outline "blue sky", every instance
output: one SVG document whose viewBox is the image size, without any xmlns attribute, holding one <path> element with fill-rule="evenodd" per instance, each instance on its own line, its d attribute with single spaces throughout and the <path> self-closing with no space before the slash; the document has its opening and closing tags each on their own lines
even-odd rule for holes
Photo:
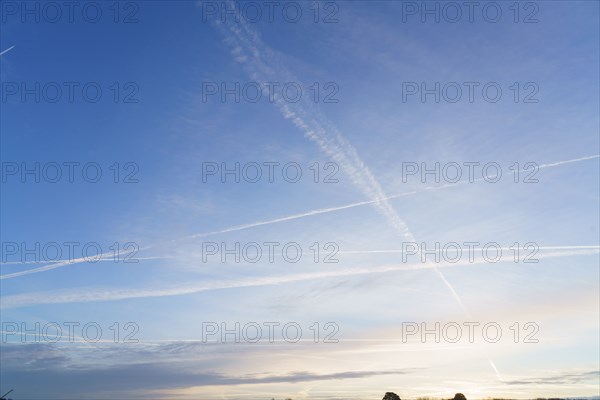
<svg viewBox="0 0 600 400">
<path fill-rule="evenodd" d="M 2 390 L 15 389 L 13 399 L 116 398 L 295 398 L 376 398 L 391 390 L 406 398 L 451 396 L 524 398 L 598 395 L 599 273 L 599 3 L 594 1 L 518 2 L 518 23 L 513 2 L 493 2 L 503 15 L 493 24 L 476 8 L 472 23 L 464 10 L 459 22 L 420 20 L 422 2 L 358 1 L 317 3 L 320 22 L 314 23 L 314 2 L 280 2 L 303 10 L 298 23 L 287 22 L 278 7 L 271 22 L 262 1 L 263 18 L 256 22 L 213 14 L 211 6 L 231 3 L 182 1 L 119 2 L 116 24 L 113 2 L 95 2 L 102 12 L 97 23 L 88 22 L 76 8 L 72 24 L 64 7 L 61 21 L 50 23 L 40 2 L 40 22 L 23 12 L 24 2 L 3 2 L 0 43 L 2 196 L 1 201 Z M 277 327 L 274 344 L 262 336 L 258 342 L 202 341 L 205 323 L 236 324 L 297 323 L 303 330 L 302 341 L 289 344 Z M 497 243 L 505 257 L 492 264 L 476 252 L 474 261 L 422 263 L 417 253 L 405 260 L 400 252 L 409 242 L 426 243 L 427 249 L 452 243 Z M 477 330 L 474 342 L 422 339 L 418 334 L 402 340 L 408 322 L 429 327 L 466 322 L 495 323 L 504 331 L 498 343 L 488 343 Z M 276 101 L 225 98 L 205 92 L 209 84 L 244 85 L 250 82 L 294 83 L 304 94 L 299 102 L 286 101 L 277 90 Z M 227 165 L 276 162 L 274 182 L 249 182 L 203 178 L 203 164 Z M 274 261 L 240 262 L 204 254 L 208 242 L 233 248 L 237 244 L 279 242 Z M 104 334 L 95 344 L 80 338 L 52 343 L 35 335 L 35 325 L 96 322 Z M 453 183 L 402 175 L 403 167 L 477 163 L 473 182 Z M 451 82 L 476 82 L 473 103 L 465 92 L 458 102 L 402 95 L 411 82 L 431 88 Z M 56 183 L 8 174 L 10 167 L 34 166 L 62 165 L 63 177 Z M 21 91 L 35 86 L 75 84 L 72 103 L 65 90 L 56 104 Z M 24 259 L 24 248 L 33 248 L 59 242 L 64 262 L 49 262 L 39 252 Z M 136 245 L 135 263 L 113 262 L 110 248 L 115 243 Z M 512 262 L 513 243 L 534 245 L 538 263 Z M 93 263 L 82 258 L 81 247 L 97 243 L 109 259 Z M 296 264 L 285 260 L 279 249 L 288 242 L 303 249 L 303 257 Z M 523 183 L 528 171 L 521 171 L 516 184 L 510 167 L 534 162 L 536 183 Z M 296 184 L 282 179 L 280 165 L 299 165 L 303 176 Z M 91 162 L 103 172 L 97 183 L 85 181 L 79 167 Z M 485 101 L 480 88 L 491 82 L 503 90 L 498 102 Z M 502 179 L 491 184 L 480 167 L 491 162 L 501 167 Z M 102 88 L 102 98 L 93 103 L 80 94 L 85 85 Z M 327 322 L 337 325 L 336 343 L 322 343 Z M 135 323 L 137 343 L 123 343 L 126 322 Z M 69 183 L 65 163 L 76 162 L 74 181 Z M 79 243 L 71 260 L 65 252 L 65 242 Z M 320 341 L 314 344 L 312 324 L 319 323 Z M 322 261 L 335 248 L 337 264 Z M 323 182 L 324 174 L 333 171 L 337 182 Z M 119 344 L 113 341 L 114 323 L 119 322 Z M 311 248 L 316 241 L 321 252 L 316 263 Z M 322 101 L 333 86 L 335 103 Z M 534 329 L 537 343 L 523 342 Z M 513 101 L 515 82 L 519 83 L 519 102 Z M 315 83 L 321 88 L 318 103 L 313 98 Z M 514 323 L 519 323 L 519 341 L 514 342 Z M 428 2 L 430 7 L 448 7 L 446 2 Z M 331 11 L 337 23 L 322 22 Z M 537 23 L 522 22 L 531 12 Z M 536 102 L 522 102 L 531 91 Z M 21 336 L 22 324 L 34 333 Z M 314 183 L 314 163 L 321 173 Z"/>
</svg>

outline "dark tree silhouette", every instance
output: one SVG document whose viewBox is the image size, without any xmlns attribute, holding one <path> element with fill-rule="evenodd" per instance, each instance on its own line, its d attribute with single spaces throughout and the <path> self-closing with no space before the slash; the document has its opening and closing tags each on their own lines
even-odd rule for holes
<svg viewBox="0 0 600 400">
<path fill-rule="evenodd" d="M 456 393 L 453 399 L 454 400 L 467 400 L 465 396 L 463 395 L 465 394 L 460 393 Z"/>
<path fill-rule="evenodd" d="M 392 392 L 386 392 L 382 400 L 401 400 L 399 396 L 396 394 Z"/>
</svg>

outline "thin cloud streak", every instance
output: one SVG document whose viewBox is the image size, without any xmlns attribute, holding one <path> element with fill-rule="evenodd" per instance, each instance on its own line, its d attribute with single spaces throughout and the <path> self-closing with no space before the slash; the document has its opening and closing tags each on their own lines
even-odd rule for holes
<svg viewBox="0 0 600 400">
<path fill-rule="evenodd" d="M 279 223 L 308 217 L 323 214 L 369 205 L 376 204 L 383 201 L 391 200 L 437 190 L 455 187 L 470 183 L 468 180 L 436 186 L 428 186 L 422 189 L 405 192 L 381 198 L 352 203 L 341 206 L 317 209 L 302 213 L 272 219 L 234 226 L 220 230 L 189 235 L 178 239 L 174 239 L 142 248 L 138 251 L 143 251 L 161 246 L 168 243 L 175 243 L 181 240 L 186 240 L 206 237 L 240 231 L 257 227 Z M 47 271 L 64 266 L 77 264 L 88 261 L 84 258 L 80 259 L 53 261 L 49 265 L 21 272 L 17 275 L 11 274 L 0 275 L 0 279 L 8 279 L 30 274 Z M 591 160 L 600 158 L 600 154 L 539 165 L 540 169 L 550 168 L 578 162 Z M 0 265 L 32 264 L 37 262 L 7 262 Z M 486 179 L 494 178 L 494 176 L 485 176 L 485 177 L 474 179 L 473 182 L 480 182 Z M 101 261 L 109 259 L 102 254 Z M 523 169 L 518 172 L 530 172 L 530 170 Z M 163 257 L 148 257 L 148 259 L 155 258 L 165 258 Z"/>
<path fill-rule="evenodd" d="M 43 264 L 47 263 L 51 264 L 66 263 L 71 263 L 76 264 L 82 261 L 75 261 L 75 259 L 71 260 L 65 259 L 59 259 L 61 260 L 27 261 L 20 261 L 0 262 L 0 267 L 7 266 L 26 265 L 39 264 Z M 136 260 L 144 260 L 165 259 L 169 259 L 174 257 L 162 257 L 135 257 Z M 105 257 L 98 260 L 97 262 L 101 262 L 114 261 L 107 257 Z M 103 256 L 107 253 L 103 253 L 98 256 Z"/>
<path fill-rule="evenodd" d="M 381 186 L 361 159 L 355 149 L 337 129 L 324 117 L 315 108 L 310 102 L 303 98 L 298 102 L 292 103 L 284 101 L 280 96 L 274 95 L 274 103 L 286 119 L 291 120 L 296 127 L 301 130 L 308 139 L 316 143 L 323 152 L 332 158 L 351 179 L 356 186 L 370 199 L 378 210 L 392 227 L 397 230 L 404 239 L 410 242 L 417 241 L 405 222 L 396 212 L 388 201 L 388 197 Z M 232 47 L 232 54 L 237 61 L 244 66 L 251 78 L 255 81 L 263 83 L 263 91 L 267 91 L 264 84 L 271 82 L 300 82 L 286 68 L 280 60 L 276 57 L 275 52 L 262 42 L 257 32 L 253 29 L 241 18 L 237 18 L 236 23 L 215 21 L 215 25 L 226 35 L 226 43 Z M 465 314 L 470 317 L 469 311 L 452 285 L 433 263 L 432 268 L 448 289 Z M 237 8 L 232 6 L 232 11 L 239 15 Z M 229 1 L 230 7 L 234 3 Z"/>
<path fill-rule="evenodd" d="M 0 51 L 0 56 L 1 56 L 7 53 L 16 47 L 17 46 L 12 46 L 7 49 L 1 52 Z"/>
<path fill-rule="evenodd" d="M 286 276 L 276 276 L 225 281 L 216 281 L 209 283 L 202 282 L 191 285 L 173 287 L 162 289 L 112 290 L 97 290 L 87 289 L 82 292 L 75 291 L 58 293 L 52 292 L 38 292 L 7 296 L 3 297 L 0 305 L 0 309 L 22 307 L 43 304 L 50 304 L 107 301 L 176 296 L 198 293 L 207 291 L 253 287 L 274 286 L 299 282 L 332 278 L 355 276 L 427 269 L 434 269 L 432 264 L 417 263 L 403 265 L 393 264 L 364 268 L 354 268 L 335 271 L 328 271 L 312 273 L 293 274 Z M 454 263 L 439 263 L 435 268 L 444 268 L 460 266 L 469 266 L 490 264 L 482 257 L 478 257 L 472 262 L 466 261 Z M 571 251 L 546 252 L 535 256 L 539 259 L 570 256 L 575 254 L 582 255 L 580 251 Z M 599 250 L 588 250 L 587 254 L 599 254 Z"/>
<path fill-rule="evenodd" d="M 374 201 L 374 205 L 392 227 L 406 240 L 410 242 L 417 241 L 405 222 L 392 207 L 382 187 L 362 160 L 355 149 L 339 131 L 324 117 L 315 108 L 306 98 L 301 98 L 299 102 L 292 103 L 284 101 L 280 96 L 274 95 L 274 103 L 286 119 L 291 120 L 294 125 L 304 133 L 305 137 L 317 144 L 321 151 L 330 156 L 351 179 L 355 186 L 361 190 L 366 197 Z M 214 23 L 226 37 L 226 43 L 232 47 L 232 54 L 239 63 L 243 65 L 253 80 L 262 83 L 263 91 L 266 91 L 266 82 L 300 82 L 283 65 L 276 56 L 274 51 L 264 44 L 256 31 L 251 28 L 243 19 L 238 19 L 236 23 L 215 21 Z M 433 263 L 432 268 L 448 289 L 457 303 L 466 315 L 471 315 L 459 295 L 451 284 Z M 234 12 L 240 14 L 234 6 Z"/>
<path fill-rule="evenodd" d="M 377 208 L 387 219 L 389 223 L 407 239 L 414 238 L 405 223 L 391 207 L 381 186 L 369 169 L 360 158 L 355 149 L 338 130 L 331 125 L 305 97 L 295 104 L 287 102 L 275 93 L 274 103 L 281 113 L 303 132 L 306 138 L 317 144 L 320 150 L 332 158 L 366 197 L 372 200 L 381 200 L 373 203 Z M 263 90 L 266 90 L 265 83 L 270 82 L 298 82 L 300 81 L 288 72 L 281 64 L 272 50 L 265 45 L 254 30 L 242 21 L 232 24 L 218 22 L 214 22 L 225 35 L 227 44 L 232 47 L 232 52 L 238 62 L 243 65 L 251 77 L 257 81 L 263 83 Z"/>
<path fill-rule="evenodd" d="M 23 271 L 12 273 L 0 275 L 0 280 L 7 279 L 15 278 L 21 276 L 37 273 L 43 272 L 55 269 L 63 266 L 82 263 L 87 262 L 93 263 L 101 261 L 105 261 L 130 254 L 138 250 L 135 249 L 131 251 L 112 253 L 105 253 L 99 254 L 95 257 L 98 257 L 98 261 L 92 261 L 94 257 L 82 257 L 80 258 L 53 263 L 40 267 Z"/>
</svg>

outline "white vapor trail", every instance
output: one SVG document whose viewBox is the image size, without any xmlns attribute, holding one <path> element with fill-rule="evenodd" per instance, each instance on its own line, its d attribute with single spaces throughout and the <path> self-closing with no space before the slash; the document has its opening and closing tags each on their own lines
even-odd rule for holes
<svg viewBox="0 0 600 400">
<path fill-rule="evenodd" d="M 362 201 L 334 207 L 317 209 L 302 213 L 251 223 L 234 226 L 221 230 L 196 234 L 186 237 L 186 239 L 192 239 L 239 231 L 256 227 L 278 223 L 307 217 L 369 205 L 373 205 L 382 202 L 386 201 L 437 190 L 455 187 L 470 183 L 479 182 L 495 177 L 493 176 L 485 176 L 471 181 L 467 180 L 435 186 L 427 186 L 421 189 L 410 191 L 388 196 L 381 197 L 373 200 Z M 539 165 L 538 168 L 542 169 L 565 165 L 567 164 L 600 158 L 600 154 L 578 158 Z M 530 170 L 523 169 L 518 171 L 520 173 L 530 172 Z"/>
<path fill-rule="evenodd" d="M 575 246 L 540 246 L 535 249 L 537 250 L 600 250 L 600 246 L 596 245 L 579 245 Z M 358 254 L 397 253 L 403 253 L 403 250 L 399 249 L 390 249 L 386 250 L 358 250 L 340 251 L 336 254 Z M 511 251 L 514 249 L 510 247 L 500 247 L 497 249 L 504 251 Z M 445 251 L 442 249 L 437 250 L 431 250 L 431 252 L 441 253 Z M 478 249 L 478 247 L 474 245 L 474 249 Z"/>
<path fill-rule="evenodd" d="M 276 96 L 276 105 L 287 119 L 291 119 L 294 124 L 304 132 L 306 137 L 317 143 L 321 150 L 333 158 L 351 178 L 354 182 L 370 200 L 358 202 L 336 207 L 325 208 L 273 219 L 235 226 L 221 230 L 196 234 L 178 239 L 181 240 L 198 238 L 238 231 L 291 220 L 368 205 L 375 205 L 393 227 L 397 229 L 407 241 L 416 241 L 406 225 L 391 206 L 389 200 L 411 195 L 462 185 L 471 182 L 463 181 L 436 186 L 429 186 L 418 190 L 387 196 L 379 184 L 357 154 L 355 150 L 338 131 L 315 110 L 309 102 L 304 101 L 302 105 L 285 103 L 280 97 Z M 262 44 L 256 33 L 249 29 L 246 24 L 242 24 L 229 27 L 228 43 L 235 45 L 233 52 L 237 60 L 245 64 L 252 77 L 263 82 L 274 81 L 298 82 L 282 68 L 274 68 L 270 65 L 280 65 L 273 55 L 272 51 Z M 9 274 L 0 275 L 0 280 L 9 279 L 50 270 L 87 261 L 84 257 L 80 259 L 54 262 L 41 267 Z M 580 158 L 540 165 L 539 169 L 599 158 L 600 154 Z M 462 303 L 443 276 L 438 273 L 462 307 Z M 138 249 L 141 251 L 156 247 L 161 244 L 157 244 Z M 481 181 L 490 177 L 485 176 L 472 181 Z M 2 53 L 12 50 L 13 46 Z M 169 243 L 177 241 L 170 239 Z"/>
<path fill-rule="evenodd" d="M 82 302 L 113 301 L 119 300 L 162 297 L 178 296 L 208 291 L 251 287 L 274 286 L 298 282 L 323 279 L 386 273 L 427 269 L 480 265 L 489 265 L 489 261 L 482 257 L 477 257 L 472 262 L 468 260 L 454 263 L 447 262 L 436 265 L 422 263 L 404 264 L 392 264 L 310 273 L 295 274 L 224 281 L 200 282 L 167 288 L 132 289 L 85 289 L 85 291 L 43 292 L 4 296 L 1 303 L 0 308 L 14 308 L 34 305 Z M 539 259 L 570 256 L 584 253 L 570 250 L 542 253 L 535 257 Z M 599 249 L 589 251 L 585 254 L 599 254 Z"/>
<path fill-rule="evenodd" d="M 305 97 L 296 103 L 288 103 L 279 95 L 275 94 L 274 103 L 286 119 L 291 120 L 294 125 L 302 131 L 307 138 L 316 143 L 321 150 L 339 164 L 341 169 L 349 176 L 352 181 L 369 199 L 373 200 L 378 209 L 399 232 L 406 238 L 413 238 L 406 225 L 391 207 L 383 190 L 368 168 L 362 161 L 353 147 L 312 105 Z M 246 23 L 242 22 L 225 26 L 217 21 L 216 25 L 229 32 L 226 41 L 233 47 L 232 51 L 238 61 L 243 64 L 252 78 L 259 82 L 263 83 L 262 88 L 266 91 L 266 82 L 300 82 L 282 67 L 272 51 L 264 45 L 256 33 Z"/>
<path fill-rule="evenodd" d="M 539 168 L 546 168 L 558 166 L 576 162 L 584 161 L 594 159 L 600 158 L 600 155 L 591 155 L 593 156 L 588 156 L 569 160 L 550 163 L 539 165 Z"/>
<path fill-rule="evenodd" d="M 12 46 L 7 49 L 1 52 L 0 51 L 0 56 L 4 55 L 4 54 L 9 52 L 10 51 L 14 48 L 16 47 L 14 46 Z"/>
<path fill-rule="evenodd" d="M 437 190 L 455 187 L 474 182 L 480 182 L 486 179 L 493 178 L 493 176 L 485 176 L 485 177 L 474 179 L 470 182 L 467 180 L 435 186 L 427 186 L 421 189 L 411 191 L 383 197 L 372 200 L 366 200 L 335 207 L 321 208 L 305 212 L 267 220 L 238 225 L 215 231 L 198 233 L 156 244 L 139 249 L 141 251 L 161 246 L 163 244 L 176 242 L 180 240 L 194 239 L 201 238 L 249 229 L 307 217 L 369 205 L 373 205 L 384 201 L 391 200 Z M 70 265 L 79 264 L 90 260 L 87 258 L 77 258 L 79 259 L 67 260 L 49 261 L 49 264 L 44 266 L 14 273 L 0 275 L 0 280 L 7 279 L 16 278 L 20 276 L 43 272 Z M 600 154 L 590 156 L 582 157 L 539 165 L 538 169 L 556 167 L 577 162 L 592 160 L 600 158 Z M 34 261 L 17 261 L 13 262 L 1 262 L 0 266 L 9 265 L 34 264 L 40 264 L 40 262 Z M 98 261 L 109 261 L 113 253 L 109 254 L 100 254 L 101 259 Z M 137 257 L 135 258 L 141 260 L 160 259 L 169 257 Z M 531 171 L 523 169 L 518 172 L 529 172 Z"/>
<path fill-rule="evenodd" d="M 23 265 L 38 264 L 59 264 L 63 265 L 70 264 L 77 264 L 83 261 L 77 261 L 80 260 L 85 260 L 85 258 L 78 259 L 74 259 L 70 260 L 66 259 L 30 261 L 18 261 L 0 262 L 0 267 L 7 266 Z M 136 260 L 148 260 L 163 259 L 174 258 L 172 257 L 135 257 Z M 107 253 L 97 255 L 103 257 L 93 262 L 100 262 L 113 261 L 110 257 L 106 257 Z"/>
<path fill-rule="evenodd" d="M 313 210 L 307 212 L 251 223 L 239 225 L 220 230 L 196 234 L 188 236 L 184 239 L 192 239 L 239 231 L 256 227 L 278 223 L 317 215 L 359 207 L 367 205 L 372 205 L 391 200 L 432 191 L 460 186 L 465 184 L 483 181 L 487 179 L 494 178 L 494 176 L 485 176 L 471 181 L 467 180 L 435 186 L 427 186 L 421 189 L 410 191 L 388 196 L 377 197 L 376 199 L 357 202 L 335 207 L 324 208 Z M 600 158 L 600 154 L 539 165 L 538 168 L 542 169 L 565 165 L 567 164 Z M 523 169 L 518 171 L 519 173 L 530 172 L 530 170 Z"/>
<path fill-rule="evenodd" d="M 566 246 L 539 246 L 535 248 L 536 251 L 557 250 L 577 250 L 563 255 L 583 255 L 594 254 L 600 251 L 600 246 L 596 245 L 568 245 Z M 2 275 L 8 278 L 19 276 L 29 273 L 40 272 L 52 269 L 47 267 L 60 267 L 65 265 L 76 264 L 88 261 L 92 262 L 85 258 L 78 258 L 80 259 L 48 261 L 52 264 L 38 268 L 20 272 L 19 275 L 8 274 Z M 335 253 L 337 254 L 401 254 L 405 251 L 401 249 L 380 249 L 378 250 L 342 250 Z M 15 262 L 10 262 L 0 263 L 0 266 L 9 266 L 35 264 L 44 263 L 39 261 L 19 261 Z M 175 259 L 178 257 L 172 256 L 163 256 L 161 257 L 135 257 L 135 260 L 164 260 Z M 112 256 L 101 258 L 93 262 L 114 262 Z M 441 254 L 451 250 L 438 249 L 438 250 L 433 249 L 427 252 Z M 494 247 L 502 251 L 514 251 L 513 247 Z M 218 232 L 210 232 L 212 233 L 201 234 L 201 236 L 210 236 Z M 473 250 L 481 249 L 474 245 Z"/>
<path fill-rule="evenodd" d="M 133 251 L 128 251 L 112 253 L 107 253 L 99 254 L 94 257 L 84 257 L 73 259 L 66 260 L 62 260 L 58 262 L 51 263 L 40 267 L 12 273 L 0 275 L 0 280 L 7 279 L 15 278 L 21 276 L 52 270 L 63 266 L 88 262 L 92 263 L 114 259 L 114 258 L 130 254 L 137 250 L 131 250 Z"/>
<path fill-rule="evenodd" d="M 141 251 L 161 246 L 166 243 L 173 243 L 182 240 L 194 239 L 240 231 L 266 225 L 269 225 L 322 214 L 375 204 L 389 200 L 397 199 L 402 197 L 411 196 L 435 190 L 446 189 L 470 183 L 468 180 L 452 183 L 448 183 L 443 185 L 433 186 L 427 186 L 423 188 L 380 198 L 373 200 L 366 200 L 335 207 L 321 208 L 297 214 L 245 224 L 232 226 L 224 229 L 208 232 L 198 233 L 152 245 L 139 249 Z M 48 271 L 69 265 L 79 264 L 89 260 L 85 258 L 79 258 L 79 259 L 54 261 L 47 265 L 9 274 L 0 275 L 0 280 L 15 278 L 25 275 Z M 540 165 L 539 168 L 549 168 L 582 161 L 592 160 L 600 157 L 600 155 L 594 155 Z M 0 263 L 0 266 L 6 265 L 27 264 L 34 264 L 39 263 L 34 261 L 22 261 L 20 262 L 8 262 Z M 112 253 L 107 254 L 100 254 L 100 261 L 110 260 Z M 487 176 L 482 178 L 474 179 L 473 182 L 479 182 L 492 176 Z M 136 259 L 156 259 L 165 257 L 148 257 L 142 258 L 136 257 Z M 527 170 L 521 170 L 518 172 L 530 172 Z"/>
<path fill-rule="evenodd" d="M 500 382 L 504 382 L 504 381 L 499 371 L 496 366 L 491 359 L 488 359 L 488 361 L 490 365 L 493 369 L 495 371 L 496 375 Z"/>
<path fill-rule="evenodd" d="M 305 97 L 296 103 L 285 102 L 280 96 L 274 95 L 275 104 L 286 119 L 290 119 L 296 127 L 300 129 L 306 137 L 317 144 L 320 149 L 334 160 L 352 181 L 375 206 L 393 228 L 408 242 L 417 242 L 406 224 L 394 210 L 381 186 L 360 158 L 354 148 L 343 136 L 340 132 L 321 115 Z M 243 64 L 252 79 L 261 83 L 265 92 L 267 82 L 299 82 L 287 70 L 277 58 L 274 52 L 262 42 L 257 33 L 240 17 L 236 23 L 227 22 L 223 23 L 216 21 L 215 25 L 220 28 L 226 35 L 226 41 L 232 48 L 232 53 L 237 61 Z M 470 318 L 470 314 L 458 293 L 435 264 L 428 264 L 442 281 L 451 293 L 457 303 L 466 315 Z M 488 356 L 488 361 L 495 371 L 498 377 L 502 379 L 492 360 Z M 233 7 L 237 14 L 237 9 Z"/>
<path fill-rule="evenodd" d="M 334 160 L 364 195 L 369 198 L 391 226 L 406 240 L 410 242 L 417 242 L 406 224 L 391 206 L 381 186 L 361 159 L 354 148 L 332 124 L 323 117 L 304 96 L 296 103 L 286 102 L 281 96 L 275 94 L 274 103 L 286 119 L 291 120 L 296 127 L 301 130 L 308 139 L 316 143 L 320 149 Z M 242 20 L 235 23 L 215 21 L 215 25 L 225 34 L 227 43 L 232 47 L 232 53 L 237 61 L 243 65 L 253 80 L 262 83 L 263 90 L 268 94 L 266 83 L 271 82 L 300 82 L 289 73 L 277 58 L 272 50 L 265 45 L 254 30 Z M 468 314 L 467 310 L 458 294 L 440 271 L 434 265 L 434 270 L 448 288 L 463 311 Z"/>
<path fill-rule="evenodd" d="M 227 233 L 240 231 L 253 228 L 323 214 L 369 205 L 373 205 L 383 201 L 391 200 L 437 190 L 451 188 L 470 183 L 468 180 L 436 186 L 428 186 L 421 189 L 410 191 L 388 196 L 382 198 L 352 203 L 340 206 L 318 209 L 282 217 L 229 227 L 221 230 L 199 233 L 168 241 L 168 243 L 176 242 L 182 240 L 201 238 Z M 52 261 L 47 265 L 13 274 L 8 274 L 0 275 L 0 280 L 14 278 L 20 276 L 47 271 L 64 266 L 78 264 L 88 260 L 84 258 L 79 259 Z M 577 162 L 586 161 L 600 158 L 600 154 L 539 165 L 539 169 L 555 167 Z M 0 263 L 0 266 L 8 265 L 37 264 L 41 262 L 29 261 L 20 262 L 6 262 Z M 167 242 L 151 245 L 138 250 L 142 251 L 157 247 Z M 475 179 L 471 182 L 479 182 L 494 176 L 486 176 L 481 178 Z M 136 259 L 158 259 L 167 257 L 146 257 L 142 258 L 136 257 Z M 99 255 L 103 257 L 98 261 L 104 261 L 109 260 L 109 256 Z M 523 169 L 518 172 L 530 172 L 530 170 Z"/>
</svg>

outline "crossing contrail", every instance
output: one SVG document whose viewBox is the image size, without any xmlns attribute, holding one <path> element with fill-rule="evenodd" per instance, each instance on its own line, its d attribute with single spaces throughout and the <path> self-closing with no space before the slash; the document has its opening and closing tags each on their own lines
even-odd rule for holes
<svg viewBox="0 0 600 400">
<path fill-rule="evenodd" d="M 277 93 L 273 98 L 276 106 L 286 119 L 290 120 L 297 128 L 303 132 L 305 137 L 316 144 L 320 150 L 337 162 L 341 169 L 364 195 L 373 202 L 376 208 L 386 219 L 389 224 L 406 240 L 412 242 L 416 241 L 408 227 L 391 206 L 381 186 L 361 159 L 355 149 L 338 130 L 334 128 L 305 97 L 294 103 L 287 102 Z M 236 18 L 236 23 L 215 21 L 214 25 L 224 34 L 226 43 L 231 47 L 232 54 L 248 73 L 253 80 L 261 83 L 264 92 L 268 82 L 295 82 L 303 89 L 299 82 L 282 64 L 273 51 L 264 44 L 256 32 L 245 23 Z M 448 287 L 458 303 L 464 309 L 462 301 L 446 279 L 441 277 L 444 283 Z M 239 12 L 233 7 L 234 12 Z"/>
<path fill-rule="evenodd" d="M 471 181 L 467 180 L 435 186 L 427 186 L 421 189 L 409 191 L 372 200 L 361 201 L 339 206 L 318 209 L 282 217 L 233 226 L 219 230 L 193 234 L 187 236 L 150 245 L 138 250 L 143 251 L 161 246 L 166 244 L 184 240 L 208 237 L 221 234 L 240 231 L 253 228 L 324 214 L 370 205 L 376 204 L 380 202 L 439 190 L 452 188 L 475 182 L 480 182 L 487 179 L 494 178 L 494 176 L 485 176 Z M 16 273 L 0 275 L 0 280 L 13 278 L 25 275 L 52 270 L 60 267 L 82 263 L 89 260 L 85 258 L 69 260 L 50 261 L 48 265 Z M 591 160 L 600 158 L 599 154 L 538 165 L 538 169 L 543 169 L 555 167 L 573 163 Z M 0 265 L 37 264 L 42 262 L 28 261 L 22 261 L 20 262 L 6 262 L 0 263 Z M 98 261 L 105 261 L 110 259 L 112 253 L 109 255 L 100 255 L 102 258 Z M 166 258 L 164 257 L 146 257 L 142 258 L 136 257 L 136 259 L 149 259 Z M 518 172 L 530 172 L 530 170 L 523 169 Z"/>
<path fill-rule="evenodd" d="M 287 120 L 288 119 L 324 152 L 334 160 L 352 181 L 375 206 L 393 228 L 408 242 L 417 242 L 407 225 L 394 210 L 381 186 L 361 159 L 355 149 L 337 129 L 327 120 L 305 96 L 296 102 L 286 101 L 276 93 L 273 102 Z M 225 36 L 225 41 L 231 48 L 232 55 L 245 69 L 253 80 L 260 83 L 266 95 L 269 82 L 295 82 L 300 88 L 304 88 L 295 77 L 285 68 L 272 49 L 263 43 L 256 31 L 240 17 L 234 23 L 227 19 L 224 23 L 215 19 L 214 24 Z M 452 295 L 465 314 L 471 316 L 461 298 L 452 285 L 434 264 L 433 269 Z M 239 14 L 238 10 L 233 5 L 232 12 Z M 230 7 L 234 3 L 229 1 Z"/>
<path fill-rule="evenodd" d="M 354 148 L 335 127 L 320 114 L 305 98 L 293 103 L 287 102 L 276 94 L 274 98 L 274 103 L 286 119 L 291 120 L 294 125 L 303 132 L 308 139 L 316 143 L 323 152 L 334 160 L 352 181 L 375 206 L 378 211 L 384 216 L 389 224 L 408 242 L 417 242 L 407 225 L 394 210 L 381 186 L 361 159 Z M 261 83 L 264 91 L 268 82 L 295 82 L 302 88 L 298 80 L 287 70 L 276 56 L 274 51 L 264 44 L 256 32 L 241 18 L 236 18 L 237 23 L 215 21 L 215 25 L 226 35 L 226 42 L 232 47 L 232 54 L 239 63 L 243 65 L 253 80 Z M 457 303 L 465 314 L 470 318 L 470 313 L 457 292 L 453 286 L 435 264 L 428 264 L 448 289 Z M 501 381 L 502 379 L 492 360 L 488 356 L 488 361 Z M 233 11 L 239 15 L 238 10 L 233 6 Z"/>
</svg>

